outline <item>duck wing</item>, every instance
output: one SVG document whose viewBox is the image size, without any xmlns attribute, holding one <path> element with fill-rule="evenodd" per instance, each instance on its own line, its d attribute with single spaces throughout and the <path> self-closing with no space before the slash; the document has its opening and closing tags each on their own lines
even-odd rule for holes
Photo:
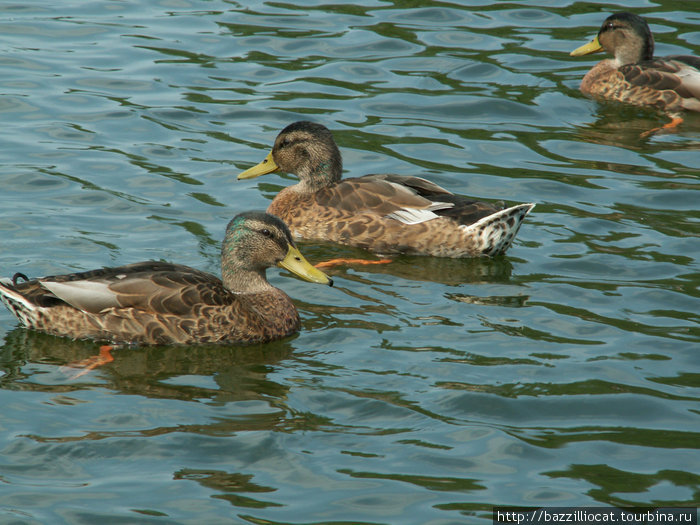
<svg viewBox="0 0 700 525">
<path fill-rule="evenodd" d="M 193 306 L 198 304 L 219 305 L 230 304 L 233 296 L 215 276 L 186 266 L 150 261 L 118 267 L 106 268 L 86 272 L 41 278 L 38 282 L 43 290 L 43 296 L 34 299 L 37 304 L 54 302 L 58 299 L 80 310 L 93 313 L 98 313 L 110 308 L 137 308 L 156 313 L 182 315 L 192 312 Z M 34 285 L 31 292 L 36 295 L 40 294 L 39 288 Z M 20 292 L 25 283 L 17 287 Z"/>
<path fill-rule="evenodd" d="M 439 197 L 453 195 L 439 186 L 421 178 L 386 174 L 380 174 L 342 180 L 333 186 L 325 188 L 316 193 L 315 198 L 316 204 L 324 208 L 332 208 L 348 215 L 367 213 L 396 219 L 408 224 L 415 224 L 439 217 L 434 211 L 454 206 Z"/>
<path fill-rule="evenodd" d="M 393 174 L 373 174 L 357 178 L 344 179 L 335 185 L 317 192 L 315 201 L 319 206 L 339 209 L 348 214 L 363 213 L 370 213 L 397 220 L 406 224 L 416 224 L 444 216 L 453 218 L 460 224 L 470 224 L 501 209 L 490 204 L 469 199 L 452 193 L 431 181 L 419 177 L 405 176 Z"/>
<path fill-rule="evenodd" d="M 636 64 L 630 64 L 619 67 L 619 71 L 627 82 L 634 86 L 646 87 L 661 91 L 668 90 L 676 92 L 681 97 L 685 99 L 700 99 L 700 58 L 689 56 L 670 56 L 662 58 L 657 58 Z"/>
</svg>

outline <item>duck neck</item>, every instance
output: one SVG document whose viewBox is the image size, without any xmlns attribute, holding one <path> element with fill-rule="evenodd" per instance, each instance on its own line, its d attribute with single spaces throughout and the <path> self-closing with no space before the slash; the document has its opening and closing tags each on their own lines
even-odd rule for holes
<svg viewBox="0 0 700 525">
<path fill-rule="evenodd" d="M 634 39 L 627 35 L 613 35 L 613 40 L 615 43 L 614 57 L 617 63 L 618 67 L 627 64 L 633 64 L 653 59 L 654 49 L 654 40 L 650 32 L 649 34 L 639 36 L 639 38 Z"/>
<path fill-rule="evenodd" d="M 254 254 L 245 243 L 241 243 L 243 232 L 237 229 L 229 229 L 222 244 L 221 251 L 221 264 L 222 280 L 225 287 L 233 293 L 257 293 L 269 290 L 273 288 L 266 279 L 266 270 L 250 263 L 254 258 Z"/>
<path fill-rule="evenodd" d="M 639 42 L 634 45 L 618 51 L 616 52 L 615 57 L 618 67 L 627 64 L 634 64 L 653 59 L 653 41 L 650 48 L 647 42 Z"/>
<path fill-rule="evenodd" d="M 309 161 L 298 174 L 300 181 L 296 186 L 296 190 L 302 193 L 313 193 L 325 187 L 330 187 L 340 181 L 342 174 L 342 160 L 338 149 L 335 147 L 330 151 L 325 151 L 323 155 L 312 155 Z"/>
<path fill-rule="evenodd" d="M 245 269 L 233 264 L 228 264 L 224 263 L 222 266 L 222 280 L 225 287 L 232 292 L 240 294 L 251 294 L 267 292 L 275 288 L 266 280 L 265 270 L 259 271 Z"/>
</svg>

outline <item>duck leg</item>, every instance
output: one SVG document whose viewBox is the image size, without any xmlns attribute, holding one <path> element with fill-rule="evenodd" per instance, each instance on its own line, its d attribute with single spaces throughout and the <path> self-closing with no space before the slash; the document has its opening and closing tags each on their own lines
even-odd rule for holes
<svg viewBox="0 0 700 525">
<path fill-rule="evenodd" d="M 60 369 L 66 373 L 68 368 L 81 368 L 83 369 L 71 376 L 71 379 L 76 379 L 86 374 L 92 370 L 98 367 L 111 362 L 115 360 L 114 359 L 110 352 L 118 347 L 114 345 L 102 345 L 99 349 L 99 354 L 79 361 L 69 363 Z"/>
<path fill-rule="evenodd" d="M 671 115 L 672 120 L 661 127 L 654 128 L 645 132 L 641 133 L 640 137 L 646 137 L 651 135 L 659 131 L 666 130 L 674 130 L 683 122 L 683 118 L 678 115 Z"/>
<path fill-rule="evenodd" d="M 369 260 L 362 259 L 344 258 L 338 258 L 325 261 L 323 261 L 313 265 L 317 268 L 323 268 L 345 264 L 359 264 L 363 265 L 384 264 L 390 263 L 393 261 L 391 259 Z"/>
</svg>

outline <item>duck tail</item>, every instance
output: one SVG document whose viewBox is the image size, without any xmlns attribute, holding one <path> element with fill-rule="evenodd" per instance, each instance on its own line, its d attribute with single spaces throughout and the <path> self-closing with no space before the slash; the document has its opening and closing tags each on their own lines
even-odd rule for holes
<svg viewBox="0 0 700 525">
<path fill-rule="evenodd" d="M 7 278 L 0 278 L 0 300 L 20 322 L 26 326 L 32 326 L 32 319 L 35 318 L 38 306 L 32 303 L 14 288 L 14 280 Z"/>
<path fill-rule="evenodd" d="M 510 207 L 483 218 L 473 224 L 461 226 L 466 236 L 476 239 L 478 252 L 484 255 L 493 256 L 504 253 L 511 245 L 526 215 L 536 206 L 533 202 Z"/>
</svg>

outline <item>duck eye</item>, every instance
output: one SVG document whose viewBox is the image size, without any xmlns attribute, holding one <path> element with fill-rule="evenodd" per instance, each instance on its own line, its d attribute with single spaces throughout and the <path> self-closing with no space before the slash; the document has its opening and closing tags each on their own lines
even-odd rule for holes
<svg viewBox="0 0 700 525">
<path fill-rule="evenodd" d="M 266 228 L 261 230 L 261 234 L 266 237 L 272 237 L 272 234 L 270 230 Z"/>
<path fill-rule="evenodd" d="M 285 139 L 282 139 L 279 145 L 280 148 L 285 148 L 290 146 L 291 142 L 288 138 L 283 138 Z"/>
</svg>

